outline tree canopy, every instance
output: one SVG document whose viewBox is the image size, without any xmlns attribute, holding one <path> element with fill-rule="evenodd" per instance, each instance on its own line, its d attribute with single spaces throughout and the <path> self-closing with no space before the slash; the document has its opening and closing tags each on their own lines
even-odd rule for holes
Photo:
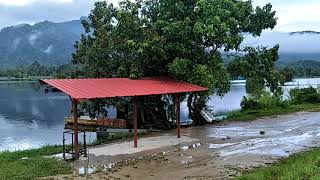
<svg viewBox="0 0 320 180">
<path fill-rule="evenodd" d="M 276 68 L 275 63 L 278 59 L 278 53 L 279 45 L 277 45 L 272 48 L 268 49 L 265 47 L 260 47 L 256 48 L 250 47 L 246 47 L 243 51 L 247 53 L 243 56 L 239 56 L 235 57 L 233 61 L 229 64 L 228 68 L 230 73 L 234 77 L 241 76 L 246 78 L 247 80 L 246 84 L 247 90 L 250 94 L 255 95 L 260 95 L 265 87 L 269 87 L 270 91 L 276 95 L 282 95 L 282 91 L 281 86 L 284 82 L 283 76 L 281 74 Z"/>
<path fill-rule="evenodd" d="M 106 2 L 96 2 L 94 8 L 87 19 L 82 22 L 86 32 L 75 45 L 76 51 L 73 55 L 73 62 L 83 66 L 87 77 L 122 77 L 139 78 L 143 76 L 167 76 L 210 88 L 208 93 L 189 94 L 188 99 L 188 105 L 191 118 L 198 124 L 204 123 L 204 119 L 200 117 L 200 112 L 206 105 L 209 95 L 216 93 L 221 96 L 228 92 L 230 87 L 230 75 L 223 63 L 222 53 L 232 51 L 240 51 L 242 42 L 246 33 L 258 37 L 264 29 L 274 28 L 277 20 L 271 4 L 267 4 L 263 7 L 254 8 L 251 1 L 233 0 L 140 0 L 133 2 L 128 0 L 122 2 L 116 7 Z"/>
</svg>

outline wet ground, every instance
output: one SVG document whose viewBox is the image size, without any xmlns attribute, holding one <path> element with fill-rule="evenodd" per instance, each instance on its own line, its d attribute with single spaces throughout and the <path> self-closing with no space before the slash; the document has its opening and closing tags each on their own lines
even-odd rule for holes
<svg viewBox="0 0 320 180">
<path fill-rule="evenodd" d="M 253 168 L 267 165 L 275 162 L 281 158 L 287 157 L 295 153 L 320 146 L 320 112 L 301 112 L 293 114 L 260 119 L 252 122 L 230 122 L 217 125 L 210 125 L 203 127 L 195 127 L 183 129 L 182 134 L 188 140 L 172 146 L 160 146 L 156 149 L 148 149 L 144 151 L 128 154 L 112 155 L 108 155 L 108 146 L 104 146 L 106 153 L 101 153 L 101 146 L 99 155 L 90 154 L 89 160 L 83 160 L 79 161 L 74 164 L 79 174 L 94 173 L 89 175 L 80 175 L 60 176 L 57 178 L 80 179 L 78 178 L 103 179 L 210 179 L 229 179 Z M 159 136 L 167 138 L 174 136 L 174 132 Z"/>
</svg>

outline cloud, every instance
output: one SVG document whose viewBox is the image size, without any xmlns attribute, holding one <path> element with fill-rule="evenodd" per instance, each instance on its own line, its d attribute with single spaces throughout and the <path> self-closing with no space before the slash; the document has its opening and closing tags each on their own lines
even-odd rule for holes
<svg viewBox="0 0 320 180">
<path fill-rule="evenodd" d="M 94 0 L 16 0 L 0 0 L 0 29 L 4 27 L 15 25 L 22 23 L 34 24 L 35 23 L 46 20 L 56 22 L 60 22 L 78 19 L 82 16 L 87 16 L 94 5 Z"/>
<path fill-rule="evenodd" d="M 72 0 L 0 0 L 0 5 L 9 6 L 24 6 L 35 3 L 41 3 L 45 2 L 52 3 L 71 3 L 74 1 Z"/>
<path fill-rule="evenodd" d="M 49 45 L 51 46 L 48 46 L 48 48 L 46 48 L 43 52 L 47 54 L 50 54 L 51 53 L 53 49 L 53 45 Z"/>
<path fill-rule="evenodd" d="M 320 30 L 320 21 L 319 16 L 320 4 L 318 1 L 317 3 L 303 4 L 298 5 L 298 4 L 280 7 L 278 11 L 279 20 L 278 22 L 279 26 L 278 29 L 284 31 L 290 31 L 295 30 L 293 31 L 304 30 Z"/>
<path fill-rule="evenodd" d="M 29 43 L 32 45 L 34 45 L 36 41 L 41 35 L 43 33 L 39 32 L 34 32 L 36 33 L 31 34 L 28 39 L 29 39 Z"/>
<path fill-rule="evenodd" d="M 12 46 L 12 50 L 15 51 L 18 47 L 21 41 L 21 38 L 16 38 L 18 39 L 14 39 Z"/>
<path fill-rule="evenodd" d="M 97 0 L 0 0 L 0 29 L 4 27 L 24 23 L 33 24 L 42 21 L 47 20 L 55 22 L 60 22 L 78 19 L 82 16 L 87 16 Z M 262 6 L 270 2 L 277 12 L 276 16 L 278 17 L 278 24 L 275 29 L 277 31 L 292 31 L 309 30 L 320 31 L 320 20 L 319 16 L 320 4 L 319 0 L 257 0 L 253 0 L 254 6 Z M 120 0 L 105 0 L 108 2 L 117 5 Z"/>
<path fill-rule="evenodd" d="M 319 17 L 320 3 L 318 0 L 303 0 L 305 1 L 297 0 L 257 0 L 252 3 L 256 6 L 262 6 L 269 2 L 273 5 L 273 9 L 277 11 L 276 15 L 278 18 L 278 22 L 275 28 L 276 31 L 282 31 L 289 32 L 296 31 L 309 30 L 320 31 L 320 21 Z"/>
</svg>

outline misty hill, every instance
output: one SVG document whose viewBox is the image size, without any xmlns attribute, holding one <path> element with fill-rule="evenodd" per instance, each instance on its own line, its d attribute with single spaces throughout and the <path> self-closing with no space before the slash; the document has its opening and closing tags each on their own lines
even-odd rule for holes
<svg viewBox="0 0 320 180">
<path fill-rule="evenodd" d="M 59 65 L 69 63 L 71 59 L 71 55 L 74 50 L 73 46 L 80 36 L 84 31 L 80 20 L 75 20 L 61 23 L 55 23 L 47 21 L 41 22 L 34 25 L 23 24 L 5 28 L 0 31 L 0 67 L 9 67 L 21 65 L 28 65 L 35 61 L 45 65 Z M 320 32 L 312 31 L 303 31 L 287 33 L 285 32 L 280 32 L 270 31 L 268 32 L 263 32 L 261 36 L 256 38 L 250 36 L 246 36 L 243 45 L 257 46 L 261 45 L 270 47 L 280 43 L 280 62 L 294 62 L 302 60 L 309 60 L 320 61 Z"/>
<path fill-rule="evenodd" d="M 308 31 L 303 31 L 291 32 L 290 35 L 294 35 L 298 34 L 302 35 L 300 34 L 311 34 L 320 35 L 320 32 L 307 30 Z"/>
<path fill-rule="evenodd" d="M 23 24 L 5 28 L 0 31 L 0 63 L 2 67 L 6 67 L 30 64 L 35 61 L 39 62 L 46 65 L 58 65 L 70 62 L 71 54 L 74 50 L 73 46 L 75 41 L 79 40 L 80 36 L 83 32 L 83 28 L 80 20 L 71 21 L 60 23 L 55 23 L 47 21 L 41 22 L 33 25 Z"/>
<path fill-rule="evenodd" d="M 285 32 L 276 32 L 263 32 L 261 36 L 256 38 L 251 36 L 247 36 L 243 44 L 243 45 L 247 45 L 258 46 L 260 45 L 272 47 L 276 44 L 280 44 L 280 61 L 287 62 L 293 62 L 303 60 L 311 60 L 320 61 L 320 32 L 312 31 L 303 31 L 287 33 Z"/>
</svg>

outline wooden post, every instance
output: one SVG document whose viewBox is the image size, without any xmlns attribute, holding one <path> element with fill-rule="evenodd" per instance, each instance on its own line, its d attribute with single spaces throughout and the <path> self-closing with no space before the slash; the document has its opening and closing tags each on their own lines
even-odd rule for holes
<svg viewBox="0 0 320 180">
<path fill-rule="evenodd" d="M 73 114 L 74 122 L 73 126 L 74 130 L 74 142 L 75 154 L 75 158 L 78 158 L 79 156 L 79 151 L 78 136 L 78 111 L 77 107 L 78 105 L 78 101 L 76 99 L 72 99 L 73 107 Z"/>
<path fill-rule="evenodd" d="M 177 137 L 180 138 L 180 94 L 176 94 L 176 124 L 177 128 L 176 126 L 177 130 L 176 128 L 177 132 Z"/>
<path fill-rule="evenodd" d="M 134 95 L 133 100 L 133 119 L 134 123 L 133 121 L 134 125 L 134 148 L 137 148 L 137 142 L 138 136 L 137 127 L 138 129 L 137 124 L 137 99 Z"/>
</svg>

